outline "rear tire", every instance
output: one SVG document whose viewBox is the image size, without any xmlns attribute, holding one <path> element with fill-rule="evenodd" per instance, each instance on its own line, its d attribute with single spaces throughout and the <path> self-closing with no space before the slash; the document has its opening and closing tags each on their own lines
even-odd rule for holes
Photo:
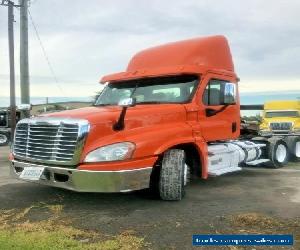
<svg viewBox="0 0 300 250">
<path fill-rule="evenodd" d="M 300 136 L 289 136 L 285 138 L 285 140 L 287 144 L 289 152 L 290 155 L 292 160 L 299 161 L 300 161 Z"/>
<path fill-rule="evenodd" d="M 277 138 L 272 138 L 268 140 L 269 142 L 269 146 L 268 144 L 267 151 L 268 157 L 270 161 L 269 165 L 273 168 L 279 168 L 283 167 L 287 164 L 289 160 L 289 156 L 288 149 L 286 142 L 284 140 Z"/>
<path fill-rule="evenodd" d="M 9 141 L 9 137 L 7 133 L 0 132 L 0 146 L 3 146 L 8 145 Z"/>
<path fill-rule="evenodd" d="M 185 154 L 184 150 L 176 149 L 172 149 L 167 151 L 166 151 L 164 155 L 162 160 L 159 181 L 159 194 L 161 199 L 163 200 L 176 201 L 180 200 L 184 197 L 185 193 L 184 188 L 187 176 L 185 176 L 188 172 L 186 169 L 185 158 Z"/>
</svg>

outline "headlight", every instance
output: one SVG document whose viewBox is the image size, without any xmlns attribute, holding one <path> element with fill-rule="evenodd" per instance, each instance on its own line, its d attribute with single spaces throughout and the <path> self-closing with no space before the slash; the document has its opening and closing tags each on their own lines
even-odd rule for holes
<svg viewBox="0 0 300 250">
<path fill-rule="evenodd" d="M 121 142 L 123 143 L 118 143 L 102 147 L 88 153 L 86 157 L 85 158 L 84 162 L 97 162 L 116 161 L 123 160 L 131 158 L 135 149 L 135 145 L 133 143 L 129 142 Z"/>
<path fill-rule="evenodd" d="M 271 136 L 272 135 L 272 131 L 262 130 L 260 130 L 259 133 L 259 135 L 264 136 Z"/>
<path fill-rule="evenodd" d="M 294 127 L 293 132 L 298 133 L 300 133 L 300 127 Z"/>
<path fill-rule="evenodd" d="M 269 124 L 265 122 L 262 122 L 260 125 L 260 129 L 268 129 L 269 128 Z"/>
</svg>

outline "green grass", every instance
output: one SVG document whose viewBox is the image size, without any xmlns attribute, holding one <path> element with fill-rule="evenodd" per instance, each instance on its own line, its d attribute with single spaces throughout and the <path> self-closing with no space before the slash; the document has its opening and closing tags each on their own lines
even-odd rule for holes
<svg viewBox="0 0 300 250">
<path fill-rule="evenodd" d="M 25 250 L 36 250 L 41 249 L 45 250 L 52 249 L 60 250 L 67 249 L 95 249 L 112 250 L 116 249 L 133 250 L 144 249 L 146 245 L 143 238 L 135 237 L 134 232 L 126 231 L 120 235 L 112 236 L 104 235 L 98 232 L 78 229 L 73 227 L 70 222 L 63 220 L 59 217 L 64 207 L 57 205 L 37 204 L 19 211 L 13 210 L 4 210 L 0 211 L 0 249 Z M 51 219 L 34 222 L 30 222 L 26 216 L 32 211 L 32 208 L 38 209 L 39 208 L 48 209 L 48 211 L 52 213 Z"/>
<path fill-rule="evenodd" d="M 0 245 L 2 249 L 21 249 L 25 250 L 36 249 L 58 249 L 56 250 L 65 249 L 83 249 L 83 245 L 78 242 L 59 232 L 30 232 L 30 233 L 18 230 L 19 231 L 0 230 Z"/>
<path fill-rule="evenodd" d="M 55 249 L 57 250 L 72 249 L 122 249 L 126 250 L 133 249 L 141 249 L 143 246 L 143 239 L 140 239 L 134 236 L 127 236 L 121 235 L 114 238 L 115 239 L 101 241 L 99 242 L 83 243 L 75 239 L 71 236 L 60 230 L 47 232 L 41 232 L 35 231 L 31 232 L 27 232 L 23 230 L 0 230 L 0 249 L 29 250 L 35 250 L 42 249 L 46 250 Z"/>
</svg>

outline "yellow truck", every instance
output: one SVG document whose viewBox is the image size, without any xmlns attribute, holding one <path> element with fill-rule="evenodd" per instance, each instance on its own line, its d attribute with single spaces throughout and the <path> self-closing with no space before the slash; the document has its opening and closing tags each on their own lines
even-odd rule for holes
<svg viewBox="0 0 300 250">
<path fill-rule="evenodd" d="M 260 125 L 259 132 L 260 135 L 265 137 L 274 136 L 278 136 L 283 137 L 287 144 L 292 157 L 299 159 L 300 157 L 300 141 L 299 137 L 300 133 L 300 100 L 289 100 L 285 101 L 270 101 L 265 103 L 262 117 L 262 121 Z"/>
<path fill-rule="evenodd" d="M 300 135 L 300 101 L 294 100 L 296 101 L 272 101 L 264 103 L 264 109 L 262 118 L 262 122 L 260 126 L 260 134 L 264 136 L 273 135 Z"/>
</svg>

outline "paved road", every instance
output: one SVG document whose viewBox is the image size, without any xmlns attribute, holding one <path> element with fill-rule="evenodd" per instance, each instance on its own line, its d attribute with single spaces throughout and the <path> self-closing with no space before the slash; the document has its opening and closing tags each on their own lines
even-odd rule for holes
<svg viewBox="0 0 300 250">
<path fill-rule="evenodd" d="M 8 161 L 9 149 L 8 147 L 0 147 L 0 187 L 4 185 L 10 184 L 12 183 L 16 183 L 20 182 L 11 178 L 10 177 L 8 165 Z"/>
<path fill-rule="evenodd" d="M 144 236 L 146 241 L 151 243 L 151 247 L 155 249 L 161 249 L 163 245 L 167 248 L 173 247 L 177 249 L 191 249 L 191 235 L 196 233 L 220 232 L 230 225 L 222 219 L 230 215 L 252 212 L 260 213 L 281 218 L 292 219 L 300 216 L 300 164 L 292 164 L 285 168 L 276 170 L 264 168 L 248 168 L 240 172 L 227 175 L 205 181 L 200 180 L 192 182 L 187 188 L 187 196 L 180 202 L 166 202 L 154 199 L 143 192 L 137 192 L 126 194 L 103 194 L 77 193 L 29 183 L 17 182 L 9 177 L 7 160 L 8 148 L 3 146 L 0 150 L 0 209 L 24 208 L 41 201 L 53 204 L 64 204 L 64 216 L 72 219 L 75 226 L 88 229 L 95 229 L 108 234 L 116 234 L 128 230 L 133 230 L 140 236 Z"/>
</svg>

